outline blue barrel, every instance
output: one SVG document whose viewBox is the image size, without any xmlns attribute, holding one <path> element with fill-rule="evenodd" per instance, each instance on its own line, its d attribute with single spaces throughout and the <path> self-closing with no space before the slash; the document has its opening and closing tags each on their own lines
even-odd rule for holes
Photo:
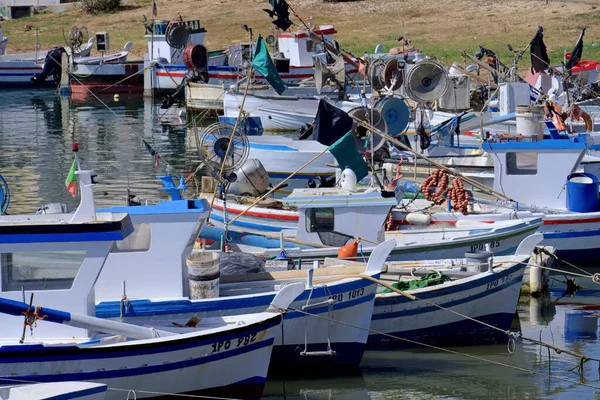
<svg viewBox="0 0 600 400">
<path fill-rule="evenodd" d="M 598 211 L 599 197 L 599 183 L 598 179 L 595 175 L 587 173 L 575 173 L 568 176 L 566 189 L 567 195 L 567 210 L 575 212 L 591 212 Z"/>
</svg>

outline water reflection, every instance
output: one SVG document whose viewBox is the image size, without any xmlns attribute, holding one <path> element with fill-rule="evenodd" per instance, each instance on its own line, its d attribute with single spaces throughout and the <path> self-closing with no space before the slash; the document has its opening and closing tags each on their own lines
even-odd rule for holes
<svg viewBox="0 0 600 400">
<path fill-rule="evenodd" d="M 100 182 L 97 188 L 97 202 L 100 207 L 125 203 L 127 186 L 144 201 L 156 202 L 165 196 L 157 189 L 161 186 L 155 176 L 164 174 L 166 165 L 162 163 L 156 168 L 153 158 L 142 145 L 143 138 L 179 173 L 186 175 L 195 170 L 199 161 L 190 142 L 192 137 L 184 125 L 177 126 L 162 124 L 157 121 L 158 107 L 146 98 L 127 96 L 116 98 L 112 96 L 101 96 L 102 103 L 96 98 L 78 99 L 61 98 L 52 90 L 41 90 L 32 94 L 19 91 L 0 91 L 0 167 L 10 186 L 12 197 L 9 213 L 33 212 L 42 204 L 50 202 L 64 202 L 72 208 L 78 203 L 64 190 L 64 179 L 72 162 L 71 144 L 77 141 L 80 145 L 79 156 L 85 168 L 94 169 L 98 174 Z"/>
</svg>

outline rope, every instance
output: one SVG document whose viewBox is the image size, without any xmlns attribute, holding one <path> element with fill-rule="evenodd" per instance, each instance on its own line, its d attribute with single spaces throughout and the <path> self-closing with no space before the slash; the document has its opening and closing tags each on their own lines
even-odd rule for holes
<svg viewBox="0 0 600 400">
<path fill-rule="evenodd" d="M 411 300 L 417 300 L 426 304 L 451 313 L 461 317 L 480 324 L 509 336 L 509 349 L 514 347 L 514 342 L 511 346 L 511 340 L 514 341 L 515 339 L 526 340 L 544 347 L 553 349 L 557 354 L 564 353 L 574 356 L 585 362 L 592 360 L 600 362 L 600 358 L 591 357 L 565 349 L 559 348 L 532 338 L 525 337 L 515 332 L 503 330 L 495 326 L 466 315 L 459 312 L 429 301 L 417 297 L 411 294 L 404 292 L 385 282 L 367 275 L 359 274 L 349 274 L 344 276 L 346 277 L 362 278 L 376 283 L 394 292 Z M 339 277 L 335 277 L 318 281 L 321 283 L 333 280 L 339 280 Z M 524 265 L 528 263 L 520 263 Z M 379 331 L 375 333 L 381 334 Z"/>
<path fill-rule="evenodd" d="M 91 96 L 95 97 L 102 105 L 116 117 L 119 118 L 119 116 L 104 102 L 93 92 L 86 86 L 82 84 L 82 82 L 70 72 L 68 72 L 71 77 L 72 77 L 78 82 L 89 92 Z M 167 168 L 169 168 L 173 169 L 172 166 L 164 157 L 154 150 L 156 152 L 156 156 L 166 164 Z M 145 138 L 134 131 L 133 131 L 135 135 L 139 138 L 144 141 L 146 139 Z M 175 174 L 179 175 L 177 172 Z"/>
</svg>

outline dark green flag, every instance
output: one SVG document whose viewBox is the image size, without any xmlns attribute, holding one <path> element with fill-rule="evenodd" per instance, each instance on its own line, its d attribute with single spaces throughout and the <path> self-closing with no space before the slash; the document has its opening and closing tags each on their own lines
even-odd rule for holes
<svg viewBox="0 0 600 400">
<path fill-rule="evenodd" d="M 278 94 L 282 94 L 286 88 L 269 54 L 262 36 L 259 34 L 257 41 L 252 65 L 255 70 L 262 74 L 272 87 L 276 90 Z"/>
<path fill-rule="evenodd" d="M 328 151 L 334 156 L 337 161 L 339 166 L 342 171 L 347 167 L 353 170 L 357 178 L 358 182 L 368 175 L 368 167 L 364 160 L 358 151 L 352 135 L 352 130 L 343 136 L 334 143 L 328 147 Z"/>
</svg>

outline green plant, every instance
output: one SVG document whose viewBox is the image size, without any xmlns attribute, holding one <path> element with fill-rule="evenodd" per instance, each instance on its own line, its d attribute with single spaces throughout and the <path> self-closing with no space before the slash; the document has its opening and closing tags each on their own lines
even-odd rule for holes
<svg viewBox="0 0 600 400">
<path fill-rule="evenodd" d="M 121 0 L 81 0 L 81 6 L 82 10 L 86 13 L 96 14 L 101 13 L 109 13 L 116 12 L 120 8 L 121 4 Z"/>
</svg>

